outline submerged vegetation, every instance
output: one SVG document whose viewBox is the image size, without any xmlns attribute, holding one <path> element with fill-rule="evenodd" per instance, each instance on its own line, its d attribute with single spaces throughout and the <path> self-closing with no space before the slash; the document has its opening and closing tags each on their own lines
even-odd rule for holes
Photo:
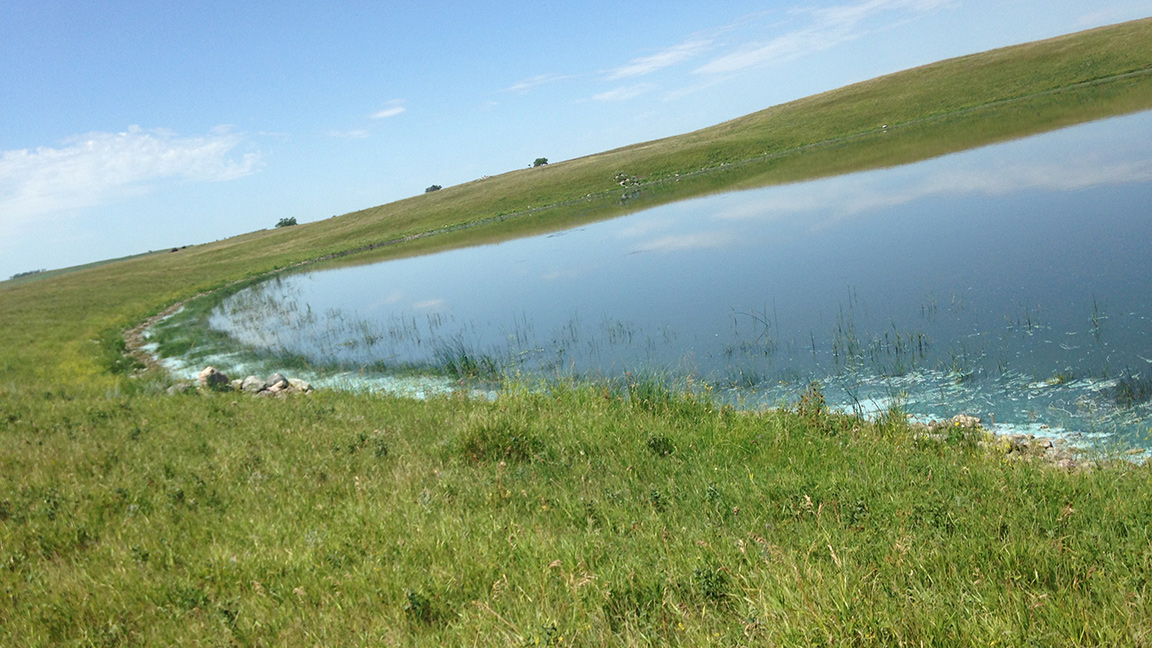
<svg viewBox="0 0 1152 648">
<path fill-rule="evenodd" d="M 1113 389 L 1113 397 L 1118 405 L 1122 407 L 1130 407 L 1149 402 L 1152 398 L 1152 378 L 1139 373 L 1133 374 L 1131 369 L 1127 369 L 1116 381 L 1116 385 Z"/>
<path fill-rule="evenodd" d="M 121 332 L 195 295 L 321 258 L 357 263 L 381 252 L 399 255 L 549 229 L 701 193 L 900 163 L 1091 119 L 1152 107 L 1152 19 L 927 66 L 776 107 L 696 133 L 498 176 L 316 223 L 266 230 L 169 254 L 154 254 L 0 283 L 0 642 L 6 645 L 898 645 L 1148 645 L 1152 576 L 1152 481 L 1147 464 L 1103 462 L 1108 469 L 1061 471 L 989 451 L 974 430 L 918 436 L 895 409 L 873 423 L 829 411 L 817 384 L 789 409 L 743 413 L 646 378 L 509 386 L 496 402 L 454 394 L 424 401 L 332 391 L 280 401 L 213 392 L 166 397 L 164 372 L 139 373 L 123 353 Z M 920 341 L 896 329 L 877 352 L 911 355 Z M 464 347 L 452 359 L 466 374 L 486 367 Z M 1133 395 L 1145 394 L 1137 376 L 1130 373 Z M 858 342 L 845 336 L 847 359 Z"/>
</svg>

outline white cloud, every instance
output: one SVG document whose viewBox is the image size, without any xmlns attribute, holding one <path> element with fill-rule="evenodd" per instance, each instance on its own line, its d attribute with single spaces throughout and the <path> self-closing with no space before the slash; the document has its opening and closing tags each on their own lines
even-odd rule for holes
<svg viewBox="0 0 1152 648">
<path fill-rule="evenodd" d="M 642 95 L 654 89 L 656 85 L 646 83 L 622 87 L 594 95 L 593 99 L 599 101 L 625 101 Z"/>
<path fill-rule="evenodd" d="M 652 55 L 634 59 L 627 64 L 612 71 L 609 75 L 608 79 L 616 79 L 646 75 L 697 57 L 711 47 L 711 41 L 704 39 L 696 38 L 660 51 Z"/>
<path fill-rule="evenodd" d="M 638 245 L 632 252 L 668 252 L 697 249 L 705 249 L 726 247 L 736 242 L 735 235 L 728 232 L 712 231 L 698 233 L 667 236 Z"/>
<path fill-rule="evenodd" d="M 415 310 L 441 310 L 445 305 L 445 300 L 437 298 L 438 299 L 431 299 L 415 303 L 411 306 Z"/>
<path fill-rule="evenodd" d="M 624 239 L 629 238 L 638 238 L 651 236 L 668 227 L 667 223 L 660 219 L 650 218 L 641 218 L 637 216 L 626 220 L 630 224 L 617 232 L 617 237 Z"/>
<path fill-rule="evenodd" d="M 361 129 L 359 130 L 348 130 L 344 131 L 334 130 L 328 131 L 328 135 L 332 137 L 344 139 L 364 139 L 370 137 L 371 133 L 366 130 Z"/>
<path fill-rule="evenodd" d="M 1094 187 L 1152 181 L 1152 162 L 1145 160 L 1128 160 L 1105 162 L 1095 159 L 1070 159 L 1056 162 L 1032 164 L 999 164 L 990 168 L 962 166 L 937 171 L 934 166 L 905 166 L 909 176 L 905 178 L 890 172 L 864 172 L 825 180 L 775 187 L 749 193 L 749 200 L 737 202 L 714 214 L 716 220 L 775 219 L 790 219 L 801 213 L 825 213 L 825 221 L 807 221 L 816 228 L 848 217 L 892 208 L 933 196 L 970 195 L 996 196 L 1032 189 L 1055 192 L 1072 191 Z"/>
<path fill-rule="evenodd" d="M 396 116 L 405 112 L 404 100 L 400 99 L 395 99 L 386 103 L 386 107 L 374 113 L 370 117 L 373 119 L 384 119 Z"/>
<path fill-rule="evenodd" d="M 397 106 L 389 108 L 373 113 L 372 118 L 375 119 L 383 119 L 395 116 L 405 112 L 406 108 L 402 106 Z"/>
<path fill-rule="evenodd" d="M 218 127 L 205 137 L 182 137 L 163 129 L 147 131 L 133 125 L 127 132 L 113 133 L 95 132 L 66 140 L 61 148 L 39 147 L 34 150 L 22 149 L 0 152 L 0 217 L 8 226 L 40 215 L 91 206 L 125 194 L 147 190 L 150 184 L 164 179 L 177 178 L 198 182 L 211 182 L 233 180 L 253 173 L 260 166 L 259 155 L 252 153 L 235 156 L 232 151 L 244 141 L 244 136 L 232 132 L 226 127 Z"/>
<path fill-rule="evenodd" d="M 505 89 L 506 92 L 511 92 L 519 94 L 525 94 L 529 91 L 537 87 L 570 79 L 577 78 L 577 75 L 543 74 L 522 80 Z"/>
<path fill-rule="evenodd" d="M 788 61 L 816 52 L 826 50 L 855 39 L 875 29 L 865 25 L 868 20 L 883 14 L 893 14 L 895 21 L 903 21 L 950 4 L 953 0 L 864 0 L 864 1 L 823 8 L 797 11 L 796 15 L 812 17 L 809 25 L 783 34 L 765 42 L 750 42 L 739 51 L 716 58 L 695 70 L 697 74 L 726 74 L 753 67 Z"/>
</svg>

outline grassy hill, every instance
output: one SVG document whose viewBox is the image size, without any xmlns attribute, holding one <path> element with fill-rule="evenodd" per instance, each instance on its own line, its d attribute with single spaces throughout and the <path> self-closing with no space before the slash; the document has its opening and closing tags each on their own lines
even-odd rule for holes
<svg viewBox="0 0 1152 648">
<path fill-rule="evenodd" d="M 645 384 L 566 385 L 541 393 L 513 387 L 495 403 L 455 397 L 423 401 L 327 392 L 283 401 L 210 393 L 169 398 L 162 375 L 131 378 L 121 332 L 173 303 L 232 282 L 323 257 L 353 262 L 553 229 L 694 195 L 899 164 L 1092 119 L 1152 108 L 1152 19 L 927 65 L 775 107 L 697 132 L 471 182 L 336 218 L 0 284 L 0 643 L 7 645 L 992 645 L 1147 645 L 1152 642 L 1149 580 L 1152 575 L 1152 481 L 1147 465 L 1061 472 L 984 448 L 978 431 L 959 428 L 937 440 L 917 437 L 896 414 L 871 424 L 829 414 L 816 392 L 789 412 L 741 413 Z"/>
</svg>

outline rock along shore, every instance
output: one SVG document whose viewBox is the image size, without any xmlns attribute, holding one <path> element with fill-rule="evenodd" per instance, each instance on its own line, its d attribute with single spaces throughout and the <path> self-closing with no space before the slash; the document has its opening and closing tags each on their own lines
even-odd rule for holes
<svg viewBox="0 0 1152 648">
<path fill-rule="evenodd" d="M 208 366 L 200 372 L 196 381 L 184 381 L 171 386 L 167 391 L 170 395 L 186 392 L 193 389 L 220 391 L 238 391 L 258 396 L 271 396 L 286 397 L 292 395 L 313 393 L 314 389 L 310 383 L 300 379 L 288 378 L 276 372 L 265 379 L 251 374 L 243 379 L 231 379 L 225 374 L 214 367 Z"/>
<path fill-rule="evenodd" d="M 910 427 L 916 439 L 944 443 L 957 434 L 973 440 L 980 446 L 993 453 L 1003 455 L 1007 461 L 1031 461 L 1066 470 L 1087 470 L 1103 467 L 1100 462 L 1090 457 L 1085 449 L 1076 446 L 1061 438 L 1018 433 L 1014 434 L 996 434 L 983 426 L 979 417 L 961 414 L 950 419 L 926 423 L 911 423 Z M 1134 457 L 1144 453 L 1144 449 L 1136 448 L 1125 453 Z"/>
</svg>

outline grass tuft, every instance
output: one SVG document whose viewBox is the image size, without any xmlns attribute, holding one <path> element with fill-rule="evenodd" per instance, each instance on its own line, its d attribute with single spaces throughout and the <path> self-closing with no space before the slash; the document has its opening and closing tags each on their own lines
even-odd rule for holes
<svg viewBox="0 0 1152 648">
<path fill-rule="evenodd" d="M 473 463 L 494 461 L 527 462 L 537 458 L 544 449 L 543 441 L 526 425 L 520 422 L 499 418 L 495 420 L 482 419 L 472 423 L 463 431 L 458 442 L 461 453 L 466 460 Z"/>
</svg>

